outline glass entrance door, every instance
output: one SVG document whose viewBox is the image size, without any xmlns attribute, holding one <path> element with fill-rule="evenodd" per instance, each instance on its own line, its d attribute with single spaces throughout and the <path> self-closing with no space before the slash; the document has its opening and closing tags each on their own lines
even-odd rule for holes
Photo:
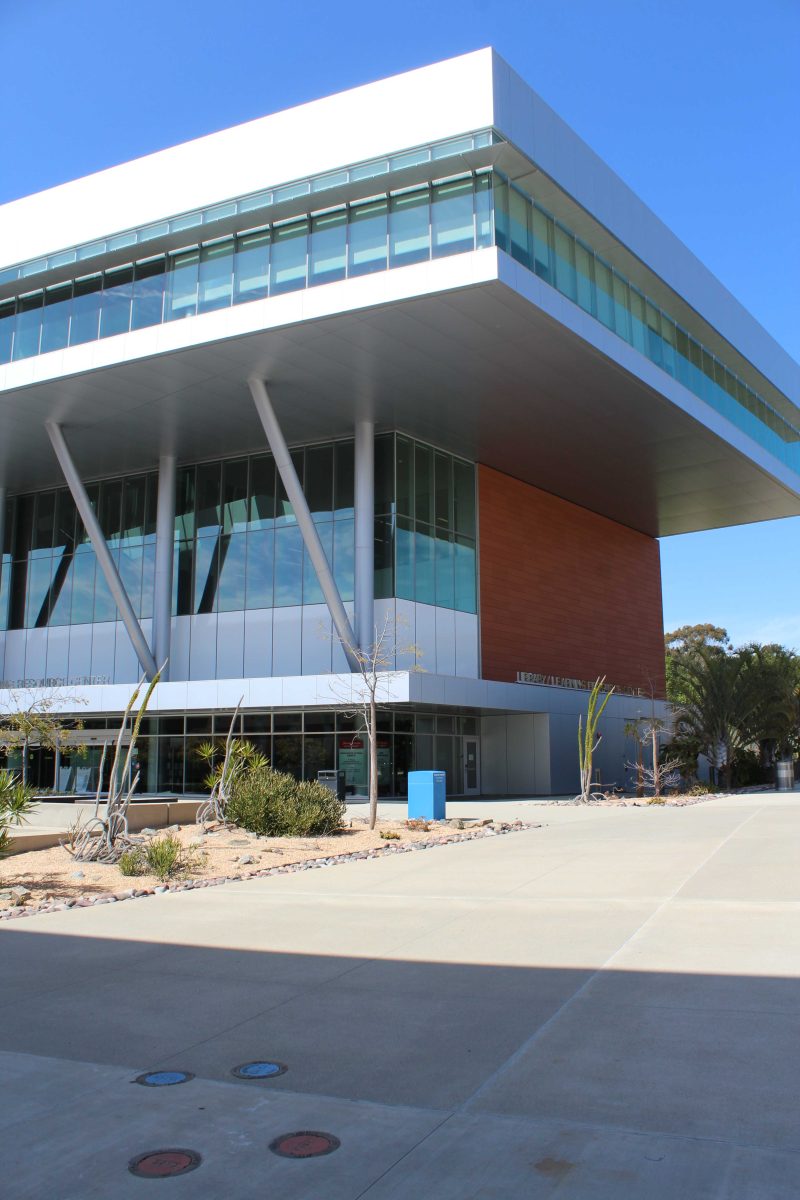
<svg viewBox="0 0 800 1200">
<path fill-rule="evenodd" d="M 465 794 L 478 794 L 480 790 L 480 743 L 478 737 L 463 737 L 463 789 Z"/>
</svg>

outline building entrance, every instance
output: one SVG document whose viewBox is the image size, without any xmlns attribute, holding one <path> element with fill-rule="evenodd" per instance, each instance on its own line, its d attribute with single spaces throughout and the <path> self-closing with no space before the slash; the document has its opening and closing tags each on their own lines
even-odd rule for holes
<svg viewBox="0 0 800 1200">
<path fill-rule="evenodd" d="M 464 737 L 462 753 L 463 759 L 463 788 L 464 794 L 478 794 L 480 790 L 480 743 L 478 737 Z"/>
</svg>

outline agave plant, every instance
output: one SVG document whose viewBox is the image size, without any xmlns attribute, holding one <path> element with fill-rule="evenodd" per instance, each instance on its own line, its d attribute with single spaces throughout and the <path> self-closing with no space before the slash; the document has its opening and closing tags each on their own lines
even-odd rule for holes
<svg viewBox="0 0 800 1200">
<path fill-rule="evenodd" d="M 0 857 L 7 855 L 10 849 L 10 828 L 21 826 L 36 806 L 34 799 L 34 791 L 15 773 L 9 770 L 0 770 Z"/>
</svg>

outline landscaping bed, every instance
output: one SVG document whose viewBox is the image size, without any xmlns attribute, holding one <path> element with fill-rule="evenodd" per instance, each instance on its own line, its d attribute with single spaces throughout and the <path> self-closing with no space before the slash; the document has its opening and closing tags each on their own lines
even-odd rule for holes
<svg viewBox="0 0 800 1200">
<path fill-rule="evenodd" d="M 418 823 L 395 820 L 380 821 L 372 832 L 365 818 L 352 818 L 346 827 L 332 835 L 305 837 L 261 837 L 237 828 L 211 827 L 207 832 L 194 823 L 152 833 L 153 842 L 169 834 L 180 841 L 185 860 L 183 870 L 163 881 L 152 875 L 125 876 L 117 865 L 76 862 L 63 845 L 27 852 L 0 860 L 0 920 L 43 912 L 114 902 L 167 891 L 189 890 L 233 881 L 315 868 L 350 861 L 431 848 L 435 846 L 493 836 L 532 827 L 521 822 L 473 821 L 458 819 L 442 822 Z M 28 895 L 14 894 L 14 889 L 22 889 Z"/>
</svg>

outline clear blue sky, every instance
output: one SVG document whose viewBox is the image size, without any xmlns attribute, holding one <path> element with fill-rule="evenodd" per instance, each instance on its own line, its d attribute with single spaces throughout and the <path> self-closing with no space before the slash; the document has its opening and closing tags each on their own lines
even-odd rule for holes
<svg viewBox="0 0 800 1200">
<path fill-rule="evenodd" d="M 635 190 L 796 359 L 800 357 L 800 153 L 800 0 L 419 0 L 391 4 L 267 3 L 263 0 L 139 0 L 125 4 L 98 0 L 0 0 L 4 114 L 0 136 L 0 202 L 256 116 L 485 45 L 493 45 Z M 727 627 L 734 641 L 779 639 L 800 649 L 800 519 L 668 539 L 662 543 L 665 625 L 710 621 Z"/>
</svg>

